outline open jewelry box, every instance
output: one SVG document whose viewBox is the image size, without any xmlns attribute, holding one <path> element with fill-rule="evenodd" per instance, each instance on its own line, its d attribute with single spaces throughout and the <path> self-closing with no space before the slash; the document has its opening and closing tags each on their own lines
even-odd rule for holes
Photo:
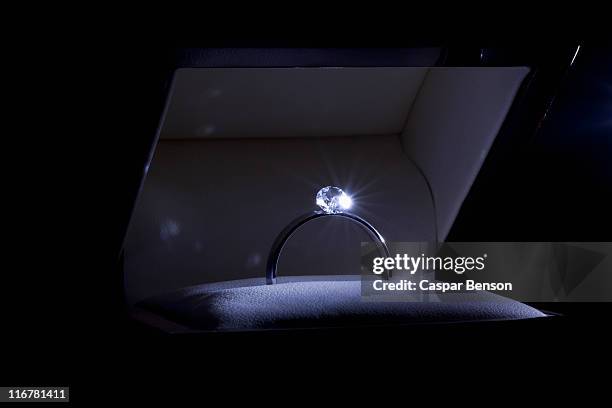
<svg viewBox="0 0 612 408">
<path fill-rule="evenodd" d="M 125 294 L 135 318 L 168 331 L 241 330 L 520 319 L 545 316 L 530 306 L 486 292 L 472 295 L 463 302 L 360 302 L 359 247 L 369 237 L 350 223 L 332 217 L 307 224 L 287 242 L 279 263 L 279 280 L 277 285 L 265 285 L 266 258 L 277 235 L 297 215 L 315 209 L 314 196 L 322 186 L 336 185 L 353 195 L 353 211 L 376 226 L 387 241 L 443 242 L 530 69 L 524 66 L 472 67 L 411 66 L 365 67 L 297 67 L 191 67 L 176 69 L 159 129 L 158 140 L 134 211 L 124 246 Z"/>
</svg>

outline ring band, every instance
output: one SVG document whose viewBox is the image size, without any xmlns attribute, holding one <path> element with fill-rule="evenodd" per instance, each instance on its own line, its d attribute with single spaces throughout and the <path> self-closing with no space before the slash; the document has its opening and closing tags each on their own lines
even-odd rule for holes
<svg viewBox="0 0 612 408">
<path fill-rule="evenodd" d="M 330 213 L 323 211 L 314 211 L 305 214 L 297 218 L 285 227 L 278 236 L 275 241 L 268 257 L 266 272 L 266 284 L 271 285 L 276 283 L 277 271 L 277 265 L 284 246 L 287 240 L 303 225 L 308 222 L 321 217 L 330 216 L 343 217 L 353 221 L 362 226 L 368 233 L 372 239 L 378 243 L 385 253 L 386 257 L 390 257 L 389 251 L 383 236 L 369 223 L 362 218 L 354 214 L 347 212 Z"/>
</svg>

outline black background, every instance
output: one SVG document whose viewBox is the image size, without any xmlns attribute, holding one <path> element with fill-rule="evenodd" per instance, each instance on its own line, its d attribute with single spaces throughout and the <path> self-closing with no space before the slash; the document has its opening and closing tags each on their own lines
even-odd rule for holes
<svg viewBox="0 0 612 408">
<path fill-rule="evenodd" d="M 5 142 L 4 154 L 6 201 L 5 257 L 2 314 L 2 382 L 6 385 L 70 385 L 73 402 L 118 401 L 120 396 L 149 399 L 194 397 L 204 399 L 219 394 L 228 399 L 244 396 L 278 397 L 280 388 L 300 397 L 341 386 L 354 396 L 380 398 L 383 391 L 403 393 L 420 381 L 443 390 L 460 380 L 474 380 L 470 390 L 484 390 L 493 383 L 509 394 L 528 387 L 559 392 L 560 380 L 587 378 L 594 383 L 607 377 L 593 369 L 610 367 L 610 304 L 572 304 L 540 305 L 564 314 L 547 322 L 523 322 L 393 329 L 316 331 L 181 337 L 152 333 L 125 319 L 118 256 L 126 223 L 158 117 L 153 113 L 160 108 L 164 71 L 142 67 L 164 65 L 163 50 L 173 47 L 160 37 L 124 41 L 120 38 L 50 51 L 55 70 L 44 75 L 55 84 L 50 96 L 43 87 L 22 93 L 15 103 L 26 109 L 18 118 L 18 139 Z M 528 34 L 516 44 L 512 40 L 494 41 L 482 33 L 475 34 L 484 40 L 454 38 L 451 44 L 468 50 L 494 46 L 572 46 L 578 41 L 583 47 L 573 70 L 569 72 L 540 131 L 513 169 L 496 169 L 505 183 L 491 183 L 487 176 L 479 177 L 462 210 L 448 240 L 479 240 L 609 241 L 612 175 L 610 132 L 612 84 L 609 46 L 602 37 L 584 38 L 564 32 L 556 37 L 545 29 L 545 37 Z M 307 35 L 305 40 L 236 39 L 202 42 L 211 46 L 319 46 L 328 37 Z M 343 31 L 338 46 L 374 46 L 371 34 L 351 43 Z M 445 41 L 421 40 L 392 46 L 437 45 Z M 85 93 L 68 94 L 69 82 Z M 41 65 L 29 53 L 26 65 Z M 34 108 L 47 111 L 40 116 L 32 115 Z M 491 216 L 500 221 L 493 229 Z"/>
</svg>

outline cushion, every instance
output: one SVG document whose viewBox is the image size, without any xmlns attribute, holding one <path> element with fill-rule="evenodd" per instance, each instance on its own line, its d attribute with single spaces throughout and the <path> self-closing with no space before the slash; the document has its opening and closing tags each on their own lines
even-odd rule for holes
<svg viewBox="0 0 612 408">
<path fill-rule="evenodd" d="M 276 285 L 265 285 L 264 279 L 247 279 L 194 286 L 153 297 L 138 303 L 138 307 L 191 329 L 202 330 L 227 330 L 234 331 L 268 329 L 308 328 L 410 324 L 419 323 L 443 323 L 540 318 L 547 315 L 525 304 L 487 292 L 454 293 L 435 296 L 435 300 L 430 302 L 364 301 L 361 295 L 361 284 L 359 275 L 343 276 L 280 277 Z"/>
</svg>

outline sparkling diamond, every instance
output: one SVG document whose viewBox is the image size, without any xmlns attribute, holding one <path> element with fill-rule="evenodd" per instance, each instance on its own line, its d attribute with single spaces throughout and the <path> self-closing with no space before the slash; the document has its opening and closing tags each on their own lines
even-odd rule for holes
<svg viewBox="0 0 612 408">
<path fill-rule="evenodd" d="M 352 207 L 352 201 L 351 197 L 338 187 L 327 186 L 318 191 L 316 198 L 316 203 L 325 213 L 340 213 Z"/>
</svg>

